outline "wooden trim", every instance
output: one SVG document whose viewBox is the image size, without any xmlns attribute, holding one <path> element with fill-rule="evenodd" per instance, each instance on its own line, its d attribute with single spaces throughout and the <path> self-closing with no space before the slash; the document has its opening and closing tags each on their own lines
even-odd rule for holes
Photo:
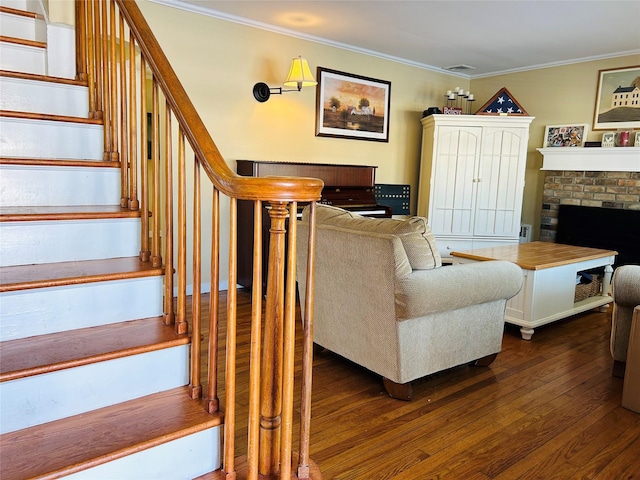
<svg viewBox="0 0 640 480">
<path fill-rule="evenodd" d="M 102 219 L 125 218 L 136 218 L 140 217 L 140 212 L 126 209 L 119 206 L 112 206 L 91 205 L 87 206 L 64 206 L 4 207 L 0 207 L 0 222 L 35 221 L 68 220 L 83 220 Z"/>
<path fill-rule="evenodd" d="M 293 201 L 306 202 L 321 199 L 322 180 L 306 178 L 276 177 L 265 178 L 239 176 L 229 168 L 210 135 L 150 28 L 135 2 L 116 0 L 124 17 L 139 45 L 142 55 L 160 86 L 189 143 L 195 154 L 202 161 L 205 172 L 214 185 L 224 194 L 234 198 L 250 200 L 263 199 L 278 201 Z"/>
<path fill-rule="evenodd" d="M 81 80 L 50 76 L 38 74 L 14 71 L 6 70 L 0 70 L 0 76 L 4 77 L 45 82 L 55 83 L 86 87 L 88 84 L 86 80 Z"/>
<path fill-rule="evenodd" d="M 317 213 L 316 202 L 310 202 L 309 207 L 309 219 L 308 250 L 306 270 L 306 288 L 305 303 L 299 307 L 303 310 L 302 319 L 304 317 L 302 346 L 303 350 L 302 357 L 302 368 L 300 418 L 299 461 L 297 473 L 299 478 L 309 478 L 311 461 L 309 451 L 312 393 L 312 380 L 314 345 L 313 340 L 315 293 L 315 258 L 316 236 L 316 217 Z"/>
<path fill-rule="evenodd" d="M 0 436 L 0 447 L 4 459 L 12 459 L 12 462 L 2 461 L 0 475 L 6 480 L 21 478 L 58 478 L 109 462 L 158 445 L 222 424 L 222 415 L 212 415 L 205 412 L 200 402 L 195 402 L 188 397 L 185 386 L 90 412 L 67 419 L 51 422 Z"/>
<path fill-rule="evenodd" d="M 193 229 L 192 262 L 192 337 L 194 340 L 191 346 L 191 363 L 190 394 L 192 398 L 200 398 L 202 393 L 201 376 L 201 343 L 199 340 L 201 336 L 201 253 L 202 236 L 201 225 L 202 216 L 200 182 L 200 168 L 198 160 L 194 158 L 193 199 Z M 156 226 L 154 226 L 154 233 L 156 230 Z M 154 194 L 154 198 L 159 197 Z"/>
<path fill-rule="evenodd" d="M 42 15 L 36 14 L 38 13 L 17 9 L 5 6 L 0 6 L 0 13 L 10 14 L 23 17 L 35 19 L 43 19 Z"/>
<path fill-rule="evenodd" d="M 4 110 L 0 110 L 0 117 L 11 118 L 28 119 L 33 120 L 54 121 L 83 124 L 96 125 L 102 125 L 103 123 L 101 119 L 96 119 L 71 116 L 55 115 L 38 113 L 14 111 Z"/>
<path fill-rule="evenodd" d="M 218 282 L 211 282 L 209 321 L 208 381 L 207 400 L 207 410 L 211 413 L 217 412 L 219 408 L 218 385 L 218 357 L 219 341 L 218 337 L 220 320 L 219 319 L 219 286 Z M 211 257 L 211 265 L 210 276 L 215 279 L 219 278 L 220 268 L 220 205 L 219 192 L 214 186 L 212 200 L 212 234 Z"/>
<path fill-rule="evenodd" d="M 46 49 L 47 44 L 44 42 L 37 41 L 20 38 L 5 36 L 0 35 L 0 42 L 4 42 L 24 46 L 31 47 L 35 48 Z"/>
<path fill-rule="evenodd" d="M 0 382 L 8 381 L 61 370 L 172 347 L 189 343 L 189 336 L 179 335 L 165 326 L 162 316 L 74 330 L 73 335 L 63 332 L 2 342 L 2 362 L 0 366 Z"/>
<path fill-rule="evenodd" d="M 123 257 L 103 260 L 93 260 L 32 265 L 25 265 L 0 267 L 0 292 L 6 292 L 24 290 L 34 288 L 40 288 L 127 279 L 162 275 L 164 271 L 160 268 L 156 268 L 147 263 L 139 261 L 138 257 Z"/>
<path fill-rule="evenodd" d="M 0 157 L 0 165 L 13 165 L 36 166 L 76 167 L 99 168 L 120 168 L 120 162 L 107 162 L 100 160 L 89 160 L 57 159 L 37 158 L 15 157 Z"/>
</svg>

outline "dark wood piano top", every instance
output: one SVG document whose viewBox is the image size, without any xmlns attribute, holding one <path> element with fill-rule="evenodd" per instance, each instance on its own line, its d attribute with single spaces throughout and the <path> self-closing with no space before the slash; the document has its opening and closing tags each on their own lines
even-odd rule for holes
<svg viewBox="0 0 640 480">
<path fill-rule="evenodd" d="M 274 162 L 247 160 L 237 160 L 237 171 L 238 175 L 263 177 L 268 176 L 294 176 L 318 178 L 324 181 L 326 187 L 369 187 L 374 188 L 376 166 L 329 164 L 321 164 L 294 162 Z"/>
</svg>

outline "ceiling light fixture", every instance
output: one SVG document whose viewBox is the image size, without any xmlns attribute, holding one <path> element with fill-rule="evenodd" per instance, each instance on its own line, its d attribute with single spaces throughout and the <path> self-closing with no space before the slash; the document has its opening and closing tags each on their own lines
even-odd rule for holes
<svg viewBox="0 0 640 480">
<path fill-rule="evenodd" d="M 259 102 L 265 102 L 270 98 L 271 94 L 281 94 L 287 92 L 299 91 L 304 87 L 318 85 L 312 74 L 306 59 L 299 57 L 292 59 L 290 70 L 284 85 L 286 87 L 297 87 L 293 89 L 284 89 L 280 87 L 269 87 L 266 83 L 262 82 L 256 83 L 253 88 L 253 94 L 255 99 Z"/>
</svg>

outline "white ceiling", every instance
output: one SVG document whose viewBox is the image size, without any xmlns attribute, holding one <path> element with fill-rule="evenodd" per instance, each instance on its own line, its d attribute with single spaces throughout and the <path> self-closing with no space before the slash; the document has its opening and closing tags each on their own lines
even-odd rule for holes
<svg viewBox="0 0 640 480">
<path fill-rule="evenodd" d="M 640 53 L 640 0 L 425 0 L 421 1 L 385 0 L 316 1 L 312 0 L 284 1 L 256 0 L 154 0 L 160 3 L 359 52 L 378 56 L 432 70 L 441 70 L 449 66 L 468 65 L 476 68 L 458 72 L 466 77 L 479 77 L 543 67 Z"/>
</svg>

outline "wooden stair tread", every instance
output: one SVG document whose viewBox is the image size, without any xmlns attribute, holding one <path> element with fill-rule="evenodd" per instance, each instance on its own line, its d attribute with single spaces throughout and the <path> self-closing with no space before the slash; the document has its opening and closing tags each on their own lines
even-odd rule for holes
<svg viewBox="0 0 640 480">
<path fill-rule="evenodd" d="M 222 424 L 222 414 L 207 414 L 201 401 L 189 399 L 187 387 L 181 387 L 119 404 L 0 436 L 0 448 L 3 453 L 0 468 L 0 479 L 13 480 L 38 477 L 56 478 L 76 472 L 194 433 Z"/>
<path fill-rule="evenodd" d="M 165 325 L 163 317 L 153 317 L 97 326 L 3 342 L 0 346 L 0 382 L 7 381 L 112 359 L 185 344 L 189 342 L 188 334 L 176 334 L 173 327 Z"/>
<path fill-rule="evenodd" d="M 69 167 L 96 167 L 119 168 L 121 163 L 116 161 L 94 160 L 88 159 L 84 160 L 66 159 L 40 158 L 14 157 L 0 157 L 0 165 L 12 165 L 35 166 L 46 166 Z"/>
<path fill-rule="evenodd" d="M 30 80 L 42 81 L 72 85 L 83 86 L 87 86 L 88 82 L 85 80 L 81 80 L 58 77 L 39 74 L 22 72 L 18 71 L 4 70 L 0 70 L 0 76 Z"/>
<path fill-rule="evenodd" d="M 0 42 L 10 43 L 25 46 L 27 46 L 44 49 L 47 47 L 46 43 L 44 42 L 37 41 L 14 37 L 0 35 Z"/>
<path fill-rule="evenodd" d="M 22 206 L 4 207 L 0 208 L 0 222 L 21 221 L 71 220 L 103 219 L 112 218 L 135 218 L 140 217 L 140 212 L 119 206 L 113 205 L 84 205 L 80 206 Z"/>
<path fill-rule="evenodd" d="M 5 110 L 0 110 L 0 117 L 36 120 L 57 121 L 62 122 L 95 125 L 102 125 L 104 120 L 84 117 L 80 117 L 39 113 Z"/>
<path fill-rule="evenodd" d="M 153 267 L 150 262 L 143 262 L 137 257 L 121 257 L 119 258 L 51 263 L 47 264 L 8 266 L 0 268 L 0 292 L 15 291 L 32 288 L 39 288 L 114 280 L 154 276 L 164 274 L 163 267 Z"/>
<path fill-rule="evenodd" d="M 0 13 L 4 13 L 33 19 L 42 18 L 42 16 L 37 14 L 34 12 L 27 11 L 0 5 Z"/>
</svg>

